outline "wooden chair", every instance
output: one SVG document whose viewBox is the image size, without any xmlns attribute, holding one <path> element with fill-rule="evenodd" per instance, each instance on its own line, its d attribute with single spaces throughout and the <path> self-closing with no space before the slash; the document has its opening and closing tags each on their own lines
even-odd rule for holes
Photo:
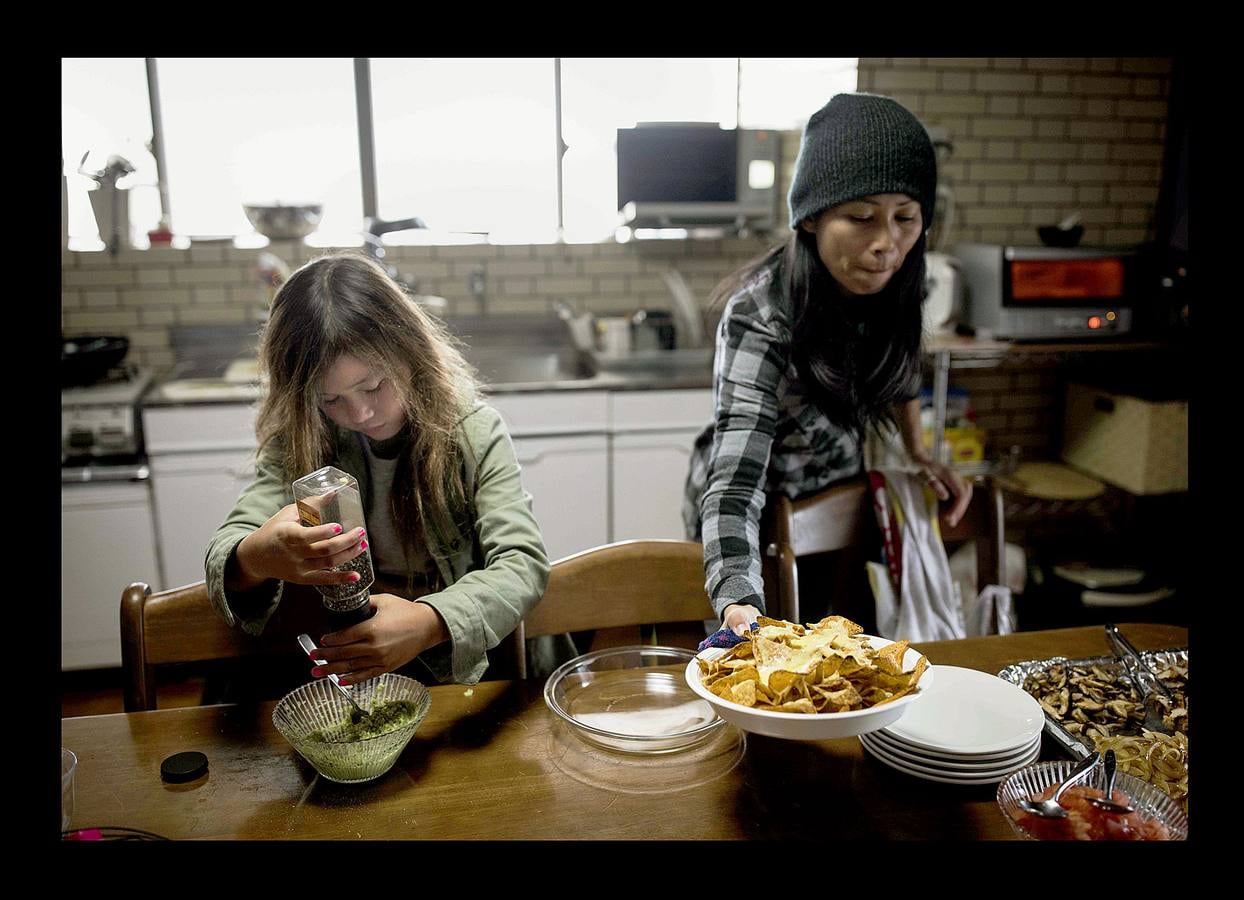
<svg viewBox="0 0 1244 900">
<path fill-rule="evenodd" d="M 797 559 L 815 554 L 851 551 L 842 562 L 853 571 L 841 572 L 831 590 L 851 590 L 859 603 L 860 584 L 868 585 L 863 572 L 863 554 L 873 554 L 880 546 L 880 531 L 876 523 L 867 477 L 863 476 L 795 501 L 781 495 L 770 496 L 762 517 L 761 539 L 767 608 L 776 610 L 781 618 L 801 623 Z M 970 507 L 953 529 L 939 521 L 943 541 L 949 545 L 976 540 L 977 585 L 1005 584 L 1004 522 L 1001 490 L 990 477 L 975 479 Z"/>
<path fill-rule="evenodd" d="M 324 633 L 327 624 L 319 602 L 291 602 L 291 593 L 306 589 L 288 584 L 280 606 L 260 637 L 253 637 L 226 623 L 212 608 L 204 580 L 189 585 L 154 593 L 145 582 L 133 582 L 123 591 L 121 601 L 121 640 L 125 712 L 157 709 L 156 668 L 165 665 L 214 661 L 263 654 L 297 654 L 294 637 L 304 631 L 314 636 Z"/>
<path fill-rule="evenodd" d="M 524 647 L 524 639 L 543 635 L 628 628 L 631 636 L 619 642 L 616 633 L 610 636 L 607 643 L 641 643 L 639 626 L 695 622 L 691 629 L 680 629 L 681 641 L 659 638 L 660 644 L 687 645 L 689 634 L 704 638 L 703 620 L 717 618 L 705 592 L 702 543 L 676 540 L 628 540 L 589 549 L 553 562 L 544 598 L 517 627 L 517 647 Z M 527 669 L 525 654 L 518 654 L 519 678 L 526 678 Z"/>
</svg>

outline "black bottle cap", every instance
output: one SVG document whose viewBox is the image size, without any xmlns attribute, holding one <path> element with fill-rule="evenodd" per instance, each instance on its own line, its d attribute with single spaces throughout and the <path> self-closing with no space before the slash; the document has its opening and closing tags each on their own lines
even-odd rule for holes
<svg viewBox="0 0 1244 900">
<path fill-rule="evenodd" d="M 197 751 L 188 751 L 175 754 L 165 759 L 161 765 L 161 777 L 165 782 L 179 783 L 193 780 L 205 774 L 208 769 L 208 760 L 205 754 Z"/>
</svg>

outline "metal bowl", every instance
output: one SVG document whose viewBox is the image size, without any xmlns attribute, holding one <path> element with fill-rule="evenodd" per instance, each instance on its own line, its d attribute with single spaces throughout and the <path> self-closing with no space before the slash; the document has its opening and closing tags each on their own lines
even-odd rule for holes
<svg viewBox="0 0 1244 900">
<path fill-rule="evenodd" d="M 244 204 L 243 209 L 248 219 L 257 232 L 271 240 L 289 240 L 302 238 L 314 232 L 320 223 L 322 215 L 322 204 L 294 205 L 293 206 Z"/>
</svg>

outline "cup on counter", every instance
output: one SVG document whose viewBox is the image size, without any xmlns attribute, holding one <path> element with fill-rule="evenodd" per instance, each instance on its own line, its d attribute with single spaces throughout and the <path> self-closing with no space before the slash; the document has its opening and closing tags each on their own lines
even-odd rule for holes
<svg viewBox="0 0 1244 900">
<path fill-rule="evenodd" d="M 74 812 L 74 780 L 78 759 L 72 751 L 62 747 L 61 752 L 62 812 L 62 832 L 67 831 Z"/>
<path fill-rule="evenodd" d="M 597 348 L 602 354 L 610 356 L 619 356 L 629 354 L 632 348 L 631 317 L 605 317 L 596 320 L 597 338 Z"/>
</svg>

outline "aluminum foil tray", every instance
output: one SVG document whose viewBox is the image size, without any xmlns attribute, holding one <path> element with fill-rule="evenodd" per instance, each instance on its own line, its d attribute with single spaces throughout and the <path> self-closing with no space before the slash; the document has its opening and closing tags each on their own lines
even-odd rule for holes
<svg viewBox="0 0 1244 900">
<path fill-rule="evenodd" d="M 1116 672 L 1126 680 L 1127 674 L 1120 660 L 1112 655 L 1083 658 L 1053 657 L 1044 659 L 1024 661 L 1007 666 L 997 673 L 999 677 L 1022 688 L 1025 678 L 1058 664 L 1081 666 L 1097 665 L 1109 671 Z M 1046 712 L 1045 731 L 1073 758 L 1082 759 L 1092 751 L 1081 741 L 1065 729 L 1059 721 Z M 1142 651 L 1140 655 L 1150 666 L 1178 663 L 1188 665 L 1188 648 L 1173 648 L 1164 650 Z"/>
</svg>

